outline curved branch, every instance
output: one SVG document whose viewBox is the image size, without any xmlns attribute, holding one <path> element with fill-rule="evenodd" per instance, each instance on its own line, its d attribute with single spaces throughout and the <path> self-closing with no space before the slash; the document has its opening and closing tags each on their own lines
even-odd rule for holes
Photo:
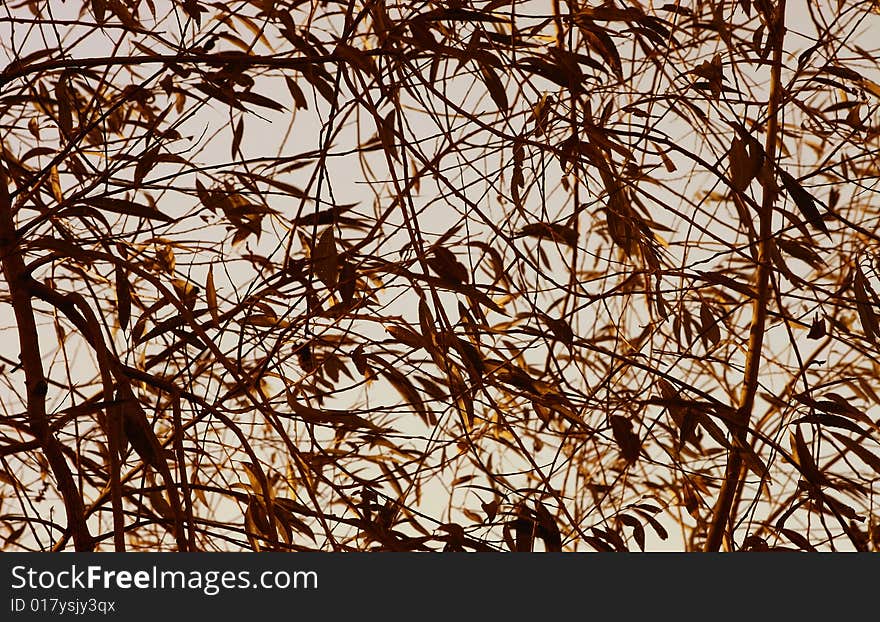
<svg viewBox="0 0 880 622">
<path fill-rule="evenodd" d="M 39 345 L 39 338 L 30 291 L 27 285 L 29 277 L 17 239 L 5 173 L 0 170 L 0 256 L 3 274 L 9 288 L 18 333 L 21 352 L 21 361 L 26 380 L 27 410 L 28 423 L 48 462 L 55 479 L 65 507 L 69 529 L 77 551 L 94 551 L 95 542 L 87 526 L 83 503 L 70 469 L 63 455 L 61 444 L 51 432 L 46 411 L 46 397 L 48 386 L 43 369 Z"/>
</svg>

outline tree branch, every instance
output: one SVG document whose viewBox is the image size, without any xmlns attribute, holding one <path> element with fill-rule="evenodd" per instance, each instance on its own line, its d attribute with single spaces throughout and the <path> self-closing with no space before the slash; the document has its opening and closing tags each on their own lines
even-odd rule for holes
<svg viewBox="0 0 880 622">
<path fill-rule="evenodd" d="M 15 227 L 5 173 L 0 170 L 0 256 L 3 274 L 9 289 L 20 342 L 22 368 L 25 373 L 28 423 L 48 462 L 55 479 L 65 507 L 69 529 L 77 551 L 93 551 L 94 541 L 86 523 L 83 503 L 75 481 L 63 455 L 61 445 L 51 432 L 46 411 L 46 397 L 48 385 L 44 374 L 39 346 L 39 338 L 30 291 L 26 284 L 29 278 L 15 232 Z"/>
<path fill-rule="evenodd" d="M 759 214 L 759 229 L 756 286 L 757 295 L 753 302 L 753 308 L 743 382 L 737 414 L 738 421 L 732 432 L 734 441 L 729 452 L 725 475 L 709 528 L 705 548 L 707 552 L 719 551 L 731 517 L 731 509 L 741 483 L 744 464 L 738 447 L 743 447 L 748 443 L 747 432 L 752 414 L 762 360 L 763 343 L 770 295 L 770 284 L 773 205 L 778 195 L 778 189 L 774 180 L 777 137 L 779 130 L 779 112 L 783 91 L 781 83 L 781 73 L 785 31 L 785 0 L 779 0 L 774 15 L 772 35 L 773 54 L 767 116 L 764 167 L 763 173 L 760 177 L 763 185 L 763 197 Z"/>
</svg>

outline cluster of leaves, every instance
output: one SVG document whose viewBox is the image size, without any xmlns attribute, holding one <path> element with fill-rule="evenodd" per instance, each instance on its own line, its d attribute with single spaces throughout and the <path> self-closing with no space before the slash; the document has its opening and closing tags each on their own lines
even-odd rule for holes
<svg viewBox="0 0 880 622">
<path fill-rule="evenodd" d="M 516 0 L 334 3 L 315 0 L 87 0 L 64 7 L 47 0 L 21 0 L 0 17 L 6 65 L 0 76 L 0 242 L 4 272 L 0 405 L 0 501 L 7 548 L 133 550 L 589 550 L 704 549 L 720 529 L 727 549 L 865 550 L 880 547 L 880 520 L 874 499 L 880 471 L 876 348 L 880 339 L 877 226 L 878 58 L 864 33 L 878 27 L 875 4 L 842 0 L 831 7 L 761 0 L 689 0 L 649 7 L 635 0 L 604 2 Z"/>
</svg>

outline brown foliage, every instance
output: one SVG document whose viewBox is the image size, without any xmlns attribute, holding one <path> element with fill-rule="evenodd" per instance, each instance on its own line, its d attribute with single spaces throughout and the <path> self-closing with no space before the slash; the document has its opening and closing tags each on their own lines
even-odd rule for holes
<svg viewBox="0 0 880 622">
<path fill-rule="evenodd" d="M 876 2 L 695 1 L 675 4 L 492 1 L 327 3 L 290 0 L 200 3 L 191 0 L 21 1 L 0 17 L 0 250 L 4 288 L 0 292 L 0 511 L 8 550 L 387 550 L 391 551 L 876 550 L 880 545 L 878 392 L 880 317 L 877 200 L 880 70 L 870 31 L 879 27 Z"/>
</svg>

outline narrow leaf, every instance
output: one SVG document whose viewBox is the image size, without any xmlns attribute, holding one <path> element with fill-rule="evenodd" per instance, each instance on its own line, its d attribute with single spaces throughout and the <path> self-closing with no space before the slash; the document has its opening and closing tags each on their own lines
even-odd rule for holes
<svg viewBox="0 0 880 622">
<path fill-rule="evenodd" d="M 874 342 L 880 334 L 880 325 L 878 325 L 878 320 L 874 312 L 873 305 L 867 294 L 867 282 L 860 268 L 857 267 L 852 284 L 857 310 L 866 338 Z"/>
<path fill-rule="evenodd" d="M 632 528 L 633 532 L 633 536 L 640 550 L 644 552 L 645 548 L 645 529 L 641 522 L 633 516 L 626 514 L 621 514 L 618 518 L 620 522 Z"/>
<path fill-rule="evenodd" d="M 84 201 L 100 210 L 142 218 L 167 222 L 174 222 L 172 218 L 155 208 L 142 204 L 127 200 L 105 197 L 92 197 Z"/>
<path fill-rule="evenodd" d="M 731 176 L 731 183 L 737 191 L 745 191 L 756 174 L 744 142 L 736 136 L 732 142 L 729 154 L 729 165 Z"/>
<path fill-rule="evenodd" d="M 705 302 L 701 304 L 700 311 L 701 333 L 705 346 L 708 348 L 710 343 L 714 347 L 721 341 L 721 335 L 717 320 L 708 305 Z"/>
<path fill-rule="evenodd" d="M 506 91 L 501 81 L 493 69 L 485 65 L 481 66 L 481 72 L 491 97 L 500 111 L 506 113 L 509 105 Z"/>
<path fill-rule="evenodd" d="M 293 98 L 296 109 L 308 109 L 308 104 L 305 95 L 297 83 L 289 77 L 285 77 L 286 84 Z"/>
<path fill-rule="evenodd" d="M 162 472 L 167 470 L 161 444 L 158 439 L 139 401 L 127 383 L 120 383 L 117 388 L 116 397 L 122 418 L 122 425 L 125 438 L 144 462 Z"/>
<path fill-rule="evenodd" d="M 115 271 L 115 287 L 116 291 L 118 320 L 121 329 L 125 330 L 129 324 L 131 309 L 131 298 L 129 282 L 125 269 L 121 265 L 117 265 Z"/>
<path fill-rule="evenodd" d="M 799 210 L 804 215 L 808 222 L 824 233 L 830 236 L 829 232 L 816 205 L 815 199 L 800 184 L 791 174 L 784 170 L 780 169 L 779 174 L 786 191 L 795 203 Z"/>
<path fill-rule="evenodd" d="M 206 280 L 206 300 L 210 314 L 215 323 L 219 322 L 218 304 L 213 272 L 213 263 L 209 268 Z"/>
<path fill-rule="evenodd" d="M 337 285 L 339 273 L 339 257 L 336 244 L 334 226 L 329 226 L 323 232 L 313 252 L 313 264 L 315 273 L 322 282 L 330 289 L 334 289 Z"/>
<path fill-rule="evenodd" d="M 796 431 L 790 434 L 790 443 L 793 456 L 799 467 L 803 476 L 809 481 L 813 483 L 817 483 L 821 481 L 821 474 L 818 469 L 806 443 L 799 426 L 796 426 Z"/>
<path fill-rule="evenodd" d="M 832 432 L 831 434 L 842 443 L 852 452 L 856 454 L 861 460 L 875 471 L 875 473 L 880 474 L 880 458 L 875 454 L 863 446 L 860 442 L 852 440 L 846 436 Z"/>
<path fill-rule="evenodd" d="M 243 115 L 241 115 L 235 127 L 231 147 L 231 155 L 233 160 L 237 158 L 240 154 L 241 156 L 240 147 L 243 136 Z"/>
</svg>

